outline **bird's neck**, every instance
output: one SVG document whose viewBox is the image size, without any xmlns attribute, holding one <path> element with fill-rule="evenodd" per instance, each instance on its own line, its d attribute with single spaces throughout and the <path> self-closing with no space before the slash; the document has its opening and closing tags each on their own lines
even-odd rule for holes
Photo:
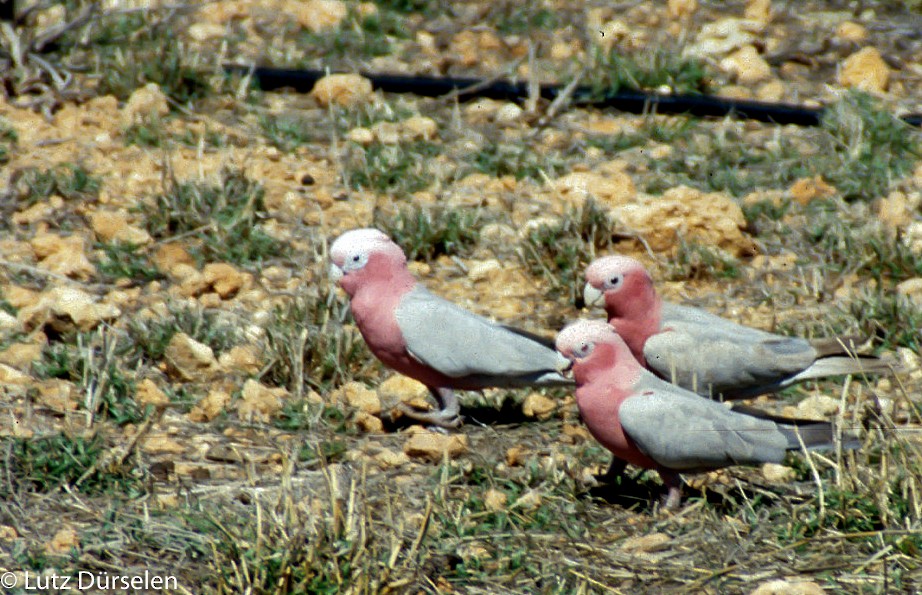
<svg viewBox="0 0 922 595">
<path fill-rule="evenodd" d="M 618 344 L 603 343 L 597 344 L 590 360 L 582 363 L 574 367 L 574 378 L 579 386 L 603 384 L 610 386 L 609 393 L 615 396 L 621 396 L 621 401 L 629 394 L 631 389 L 641 375 L 642 367 L 634 357 L 629 348 L 624 342 L 619 341 Z"/>
<path fill-rule="evenodd" d="M 645 282 L 634 289 L 629 297 L 606 303 L 606 309 L 610 323 L 624 340 L 636 360 L 646 366 L 643 354 L 643 348 L 647 339 L 661 330 L 662 322 L 662 300 L 657 294 L 651 282 Z"/>
</svg>

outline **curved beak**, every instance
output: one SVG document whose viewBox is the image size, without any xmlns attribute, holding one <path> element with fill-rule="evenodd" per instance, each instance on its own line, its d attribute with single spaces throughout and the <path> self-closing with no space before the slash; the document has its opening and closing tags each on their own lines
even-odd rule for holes
<svg viewBox="0 0 922 595">
<path fill-rule="evenodd" d="M 339 281 L 343 278 L 344 274 L 343 270 L 335 264 L 330 264 L 329 274 L 330 278 L 334 284 L 338 284 Z"/>
<path fill-rule="evenodd" d="M 586 305 L 588 307 L 599 305 L 604 301 L 604 293 L 593 287 L 590 283 L 586 283 L 583 290 L 583 298 Z"/>
</svg>

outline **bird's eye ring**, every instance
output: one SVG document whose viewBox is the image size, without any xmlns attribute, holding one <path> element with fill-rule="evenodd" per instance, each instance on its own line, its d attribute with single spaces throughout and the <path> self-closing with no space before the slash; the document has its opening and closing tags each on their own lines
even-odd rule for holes
<svg viewBox="0 0 922 595">
<path fill-rule="evenodd" d="M 361 256 L 357 254 L 352 257 L 352 261 L 355 262 L 359 262 L 361 258 Z"/>
</svg>

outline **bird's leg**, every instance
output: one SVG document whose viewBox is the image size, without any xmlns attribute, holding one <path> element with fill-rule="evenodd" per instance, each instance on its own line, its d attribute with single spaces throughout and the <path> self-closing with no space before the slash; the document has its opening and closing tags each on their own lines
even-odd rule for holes
<svg viewBox="0 0 922 595">
<path fill-rule="evenodd" d="M 681 502 L 682 494 L 682 480 L 680 475 L 673 471 L 659 468 L 658 471 L 664 483 L 668 489 L 667 494 L 663 502 L 663 508 L 667 510 L 677 509 Z"/>
<path fill-rule="evenodd" d="M 420 412 L 402 403 L 398 407 L 406 415 L 412 419 L 446 428 L 456 428 L 461 424 L 460 409 L 460 404 L 453 390 L 446 388 L 430 388 L 430 392 L 440 407 L 437 411 L 427 412 Z"/>
</svg>

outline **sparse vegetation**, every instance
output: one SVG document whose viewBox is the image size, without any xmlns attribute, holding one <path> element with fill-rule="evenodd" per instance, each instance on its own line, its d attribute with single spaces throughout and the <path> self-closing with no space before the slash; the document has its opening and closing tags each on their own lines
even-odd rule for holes
<svg viewBox="0 0 922 595">
<path fill-rule="evenodd" d="M 453 255 L 464 256 L 478 242 L 479 236 L 478 229 L 482 215 L 479 210 L 436 207 L 407 206 L 398 208 L 392 216 L 385 215 L 379 211 L 376 216 L 374 225 L 389 235 L 405 252 L 409 260 L 421 260 L 430 261 L 442 255 Z"/>
<path fill-rule="evenodd" d="M 377 142 L 367 147 L 354 147 L 353 156 L 345 174 L 349 184 L 356 189 L 371 189 L 382 193 L 407 194 L 426 189 L 432 182 L 431 172 L 427 171 L 427 161 L 440 153 L 438 146 L 426 141 L 414 142 L 390 145 Z"/>
</svg>

